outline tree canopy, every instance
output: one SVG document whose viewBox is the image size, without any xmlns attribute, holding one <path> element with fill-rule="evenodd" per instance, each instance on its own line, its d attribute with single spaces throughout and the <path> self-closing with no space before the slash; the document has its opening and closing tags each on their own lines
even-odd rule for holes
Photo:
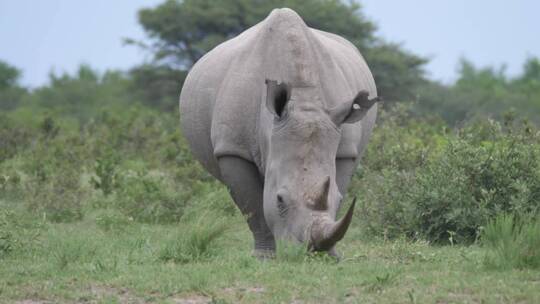
<svg viewBox="0 0 540 304">
<path fill-rule="evenodd" d="M 540 61 L 532 56 L 525 61 L 522 73 L 513 77 L 508 76 L 504 67 L 486 67 L 480 68 L 464 58 L 459 64 L 459 71 L 458 78 L 454 84 L 445 86 L 434 82 L 428 83 L 421 89 L 417 109 L 421 114 L 434 113 L 439 115 L 449 122 L 454 123 L 481 116 L 489 116 L 493 118 L 501 118 L 509 112 L 514 112 L 525 118 L 539 122 L 537 113 L 540 113 Z"/>
<path fill-rule="evenodd" d="M 0 110 L 7 110 L 15 108 L 17 106 L 25 91 L 26 90 L 19 86 L 18 81 L 21 75 L 21 71 L 17 68 L 1 60 L 0 61 Z"/>
<path fill-rule="evenodd" d="M 15 86 L 21 74 L 20 70 L 16 68 L 1 60 L 0 61 L 0 90 L 6 89 L 6 88 Z"/>
</svg>

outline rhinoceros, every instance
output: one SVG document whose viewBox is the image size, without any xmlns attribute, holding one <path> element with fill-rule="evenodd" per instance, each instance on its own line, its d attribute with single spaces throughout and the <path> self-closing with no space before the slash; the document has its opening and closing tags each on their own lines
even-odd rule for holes
<svg viewBox="0 0 540 304">
<path fill-rule="evenodd" d="M 335 244 L 343 238 L 353 215 L 354 201 L 342 219 L 336 221 L 336 216 L 349 183 L 374 127 L 378 98 L 373 77 L 365 61 L 354 45 L 340 36 L 308 27 L 299 15 L 291 9 L 284 8 L 273 10 L 264 20 L 211 50 L 194 65 L 187 76 L 180 95 L 181 127 L 194 155 L 208 172 L 227 186 L 234 202 L 246 218 L 254 239 L 254 255 L 258 257 L 272 257 L 276 247 L 275 242 L 282 239 L 302 243 L 310 250 L 327 252 L 336 256 Z"/>
</svg>

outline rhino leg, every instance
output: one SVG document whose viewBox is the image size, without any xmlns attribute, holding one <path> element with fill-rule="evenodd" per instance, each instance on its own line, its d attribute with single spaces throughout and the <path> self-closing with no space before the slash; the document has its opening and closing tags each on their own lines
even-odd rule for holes
<svg viewBox="0 0 540 304">
<path fill-rule="evenodd" d="M 222 182 L 227 186 L 234 201 L 243 214 L 247 219 L 248 225 L 254 237 L 254 256 L 261 258 L 268 258 L 273 257 L 275 250 L 275 241 L 273 235 L 267 225 L 264 217 L 263 206 L 263 191 L 264 185 L 258 170 L 254 164 L 242 158 L 234 156 L 223 156 L 218 159 Z"/>
<path fill-rule="evenodd" d="M 338 188 L 340 192 L 343 197 L 346 195 L 347 189 L 355 170 L 357 166 L 357 160 L 350 158 L 345 158 L 341 159 L 336 159 L 336 181 Z"/>
</svg>

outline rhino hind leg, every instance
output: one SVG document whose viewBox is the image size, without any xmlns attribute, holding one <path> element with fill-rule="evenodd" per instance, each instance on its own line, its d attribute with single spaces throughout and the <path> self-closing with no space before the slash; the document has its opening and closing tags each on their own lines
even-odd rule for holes
<svg viewBox="0 0 540 304">
<path fill-rule="evenodd" d="M 228 188 L 232 198 L 235 203 L 247 220 L 248 225 L 254 237 L 254 250 L 253 255 L 261 259 L 274 257 L 275 248 L 275 241 L 272 233 L 268 227 L 264 218 L 263 203 L 263 191 L 264 185 L 256 165 L 240 157 L 232 156 L 223 156 L 218 159 L 219 168 L 221 172 L 221 179 Z"/>
</svg>

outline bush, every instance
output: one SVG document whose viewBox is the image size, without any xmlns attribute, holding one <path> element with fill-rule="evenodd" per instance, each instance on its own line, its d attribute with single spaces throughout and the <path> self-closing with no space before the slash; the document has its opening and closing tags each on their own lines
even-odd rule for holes
<svg viewBox="0 0 540 304">
<path fill-rule="evenodd" d="M 31 132 L 25 127 L 21 124 L 13 120 L 7 115 L 0 112 L 0 163 L 16 155 L 22 151 L 29 143 L 31 139 Z"/>
<path fill-rule="evenodd" d="M 193 159 L 185 141 L 178 130 L 179 126 L 178 117 L 171 113 L 158 113 L 149 109 L 134 105 L 128 109 L 107 108 L 87 123 L 82 125 L 80 135 L 84 141 L 84 146 L 92 165 L 95 159 L 107 159 L 115 155 L 121 155 L 121 161 L 118 165 L 122 166 L 125 161 L 135 160 L 144 162 L 147 167 L 161 168 L 165 165 L 173 165 L 181 167 L 193 164 Z"/>
<path fill-rule="evenodd" d="M 166 223 L 177 222 L 182 216 L 191 193 L 191 191 L 175 185 L 163 175 L 144 173 L 139 172 L 134 174 L 127 174 L 122 177 L 121 185 L 117 192 L 116 201 L 116 205 L 126 215 L 140 222 L 155 223 Z"/>
<path fill-rule="evenodd" d="M 11 217 L 12 215 L 7 212 L 3 210 L 0 213 L 0 258 L 6 255 L 12 251 L 18 242 L 14 236 L 14 233 L 11 221 Z"/>
<path fill-rule="evenodd" d="M 482 235 L 482 241 L 488 250 L 485 259 L 486 266 L 502 269 L 517 268 L 540 268 L 540 218 L 534 218 L 522 217 L 521 219 L 515 216 L 505 214 L 501 214 L 488 223 Z"/>
<path fill-rule="evenodd" d="M 28 178 L 24 181 L 25 193 L 25 202 L 29 210 L 36 212 L 44 216 L 49 220 L 55 222 L 69 222 L 81 219 L 84 216 L 82 210 L 86 195 L 86 190 L 81 186 L 80 179 L 82 170 L 80 156 L 75 149 L 69 149 L 70 144 L 62 140 L 57 141 L 48 141 L 36 146 L 32 151 L 25 155 L 26 162 L 24 166 Z"/>
<path fill-rule="evenodd" d="M 359 210 L 354 214 L 361 219 L 359 221 L 368 233 L 377 236 L 391 237 L 389 238 L 399 237 L 405 234 L 409 236 L 415 236 L 416 234 L 414 207 L 411 203 L 410 193 L 411 189 L 415 182 L 414 173 L 402 171 L 397 171 L 390 168 L 378 172 L 374 172 L 364 168 L 363 178 L 356 182 L 357 185 L 353 188 L 360 202 Z"/>
<path fill-rule="evenodd" d="M 425 117 L 421 119 L 413 116 L 411 104 L 399 104 L 390 109 L 381 111 L 378 119 L 377 126 L 367 146 L 366 154 L 362 162 L 362 166 L 374 170 L 379 171 L 386 168 L 391 168 L 394 170 L 411 170 L 416 168 L 425 164 L 429 155 L 439 152 L 446 144 L 448 140 L 448 130 L 444 123 L 439 119 L 435 117 Z"/>
<path fill-rule="evenodd" d="M 39 213 L 52 222 L 70 222 L 82 219 L 83 215 L 83 205 L 85 193 L 79 184 L 80 172 L 69 169 L 59 169 L 54 175 L 48 176 L 45 180 L 38 176 L 31 177 L 26 183 L 27 192 L 26 195 L 26 200 L 29 210 Z"/>
<path fill-rule="evenodd" d="M 23 216 L 2 206 L 0 210 L 0 259 L 17 250 L 25 248 L 26 249 L 37 241 L 44 227 L 43 222 L 38 219 L 33 217 Z"/>
<path fill-rule="evenodd" d="M 443 243 L 456 242 L 469 243 L 478 239 L 481 229 L 491 219 L 502 212 L 519 213 L 537 213 L 540 199 L 540 134 L 534 132 L 528 124 L 517 128 L 507 124 L 503 128 L 499 123 L 491 121 L 472 125 L 458 131 L 456 135 L 451 136 L 440 152 L 428 154 L 424 164 L 407 170 L 391 165 L 381 170 L 366 168 L 358 189 L 363 202 L 363 211 L 360 215 L 365 226 L 372 232 L 392 237 L 403 235 L 424 238 L 432 242 Z M 403 154 L 408 152 L 402 148 Z"/>
<path fill-rule="evenodd" d="M 496 141 L 477 146 L 466 140 L 458 140 L 450 145 L 441 158 L 435 160 L 418 174 L 417 183 L 418 188 L 414 198 L 419 216 L 419 227 L 430 239 L 439 241 L 448 237 L 451 231 L 464 241 L 474 241 L 479 235 L 479 228 L 486 224 L 487 220 L 502 212 L 520 213 L 525 212 L 536 212 L 540 195 L 540 154 L 538 148 L 525 142 L 520 142 L 519 138 L 506 136 Z"/>
<path fill-rule="evenodd" d="M 115 232 L 119 232 L 124 231 L 127 227 L 133 223 L 133 218 L 128 217 L 121 213 L 117 211 L 111 210 L 106 210 L 97 215 L 95 221 L 97 226 L 101 229 L 107 232 L 111 231 Z"/>
<path fill-rule="evenodd" d="M 119 156 L 110 149 L 103 157 L 96 159 L 95 170 L 96 176 L 92 176 L 90 181 L 94 188 L 102 191 L 105 196 L 110 195 L 117 186 L 118 182 L 118 177 L 117 168 L 119 161 Z"/>
<path fill-rule="evenodd" d="M 21 175 L 16 169 L 9 166 L 0 166 L 0 199 L 5 198 L 11 198 L 16 197 L 20 194 L 21 190 Z"/>
<path fill-rule="evenodd" d="M 182 215 L 185 207 L 195 194 L 201 194 L 209 204 L 221 198 L 222 192 L 211 194 L 214 190 L 214 183 L 200 183 L 214 180 L 192 157 L 185 141 L 178 130 L 178 116 L 167 113 L 160 113 L 135 105 L 127 111 L 119 111 L 113 106 L 104 108 L 100 114 L 85 122 L 77 121 L 52 113 L 43 112 L 31 104 L 6 115 L 7 120 L 0 120 L 0 126 L 6 123 L 7 128 L 1 128 L 0 133 L 8 136 L 2 137 L 9 149 L 0 149 L 0 155 L 5 161 L 0 160 L 0 195 L 4 198 L 17 198 L 12 194 L 23 194 L 24 201 L 30 210 L 46 216 L 49 220 L 57 222 L 73 221 L 82 218 L 85 205 L 116 208 L 126 216 L 139 221 L 157 223 L 168 223 L 178 221 Z M 87 184 L 101 192 L 103 197 L 96 193 L 91 196 L 93 204 L 85 204 L 86 194 L 92 194 Z M 230 214 L 235 205 L 218 206 Z M 30 126 L 20 130 L 19 125 Z M 154 172 L 136 174 L 132 170 L 139 172 Z"/>
</svg>

